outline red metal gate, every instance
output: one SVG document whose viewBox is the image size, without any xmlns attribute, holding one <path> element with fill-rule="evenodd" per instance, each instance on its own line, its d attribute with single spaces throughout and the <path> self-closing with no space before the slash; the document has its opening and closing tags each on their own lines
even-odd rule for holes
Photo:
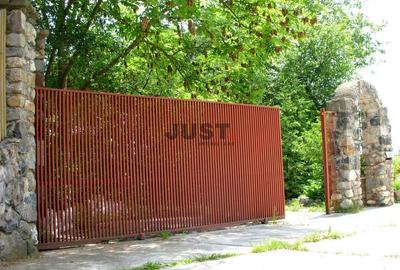
<svg viewBox="0 0 400 270">
<path fill-rule="evenodd" d="M 324 174 L 325 184 L 324 183 L 325 190 L 325 202 L 326 214 L 330 214 L 332 208 L 334 209 L 337 207 L 334 205 L 335 201 L 331 202 L 331 198 L 336 188 L 336 165 L 334 153 L 335 149 L 335 132 L 334 134 L 335 126 L 335 112 L 329 111 L 324 110 L 326 109 L 321 109 L 321 127 L 322 133 L 323 155 Z"/>
<path fill-rule="evenodd" d="M 38 217 L 39 249 L 47 249 L 112 239 L 138 236 L 142 234 L 222 226 L 256 220 L 284 217 L 284 191 L 279 108 L 230 104 L 104 93 L 37 88 L 36 117 Z"/>
</svg>

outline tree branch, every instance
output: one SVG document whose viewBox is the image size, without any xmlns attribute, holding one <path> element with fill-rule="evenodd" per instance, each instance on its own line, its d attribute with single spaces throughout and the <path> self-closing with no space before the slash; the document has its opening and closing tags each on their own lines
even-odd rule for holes
<svg viewBox="0 0 400 270">
<path fill-rule="evenodd" d="M 134 49 L 139 45 L 143 38 L 144 38 L 145 34 L 144 32 L 141 32 L 131 43 L 128 47 L 119 54 L 106 65 L 101 69 L 96 72 L 88 79 L 84 82 L 80 88 L 81 89 L 87 89 L 90 85 L 92 81 L 105 74 L 110 71 L 110 69 L 116 65 L 120 60 L 124 58 Z"/>
<path fill-rule="evenodd" d="M 46 72 L 45 79 L 47 83 L 47 81 L 50 75 L 55 58 L 56 54 L 57 53 L 62 56 L 63 54 L 64 42 L 63 38 L 64 40 L 65 33 L 64 33 L 67 15 L 68 15 L 69 11 L 76 0 L 69 0 L 66 6 L 65 7 L 65 2 L 66 1 L 62 0 L 59 3 L 59 7 L 60 11 L 57 14 L 58 18 L 56 18 L 56 22 L 55 24 L 54 31 L 56 43 L 53 47 L 50 56 Z M 60 67 L 58 69 L 60 73 Z M 59 76 L 61 74 L 59 73 L 58 73 Z"/>
<path fill-rule="evenodd" d="M 83 44 L 85 39 L 81 38 L 79 43 L 76 45 L 75 50 L 64 69 L 61 75 L 60 82 L 59 81 L 61 89 L 66 87 L 67 79 L 68 75 L 76 61 L 76 59 L 81 51 L 79 49 Z M 95 18 L 96 14 L 99 12 L 101 4 L 103 3 L 103 0 L 98 0 L 90 15 L 88 20 L 84 28 L 83 32 L 82 37 L 86 35 Z"/>
<path fill-rule="evenodd" d="M 239 25 L 241 27 L 242 27 L 242 23 L 240 19 L 237 15 L 228 4 L 223 2 L 223 6 L 229 11 Z"/>
<path fill-rule="evenodd" d="M 48 62 L 45 76 L 45 80 L 46 84 L 47 84 L 49 76 L 50 76 L 52 66 L 55 59 L 56 49 L 57 48 L 53 47 L 50 54 Z"/>
<path fill-rule="evenodd" d="M 174 57 L 166 52 L 164 49 L 157 45 L 151 42 L 146 40 L 145 43 L 153 47 L 163 53 L 172 63 L 176 68 L 182 77 L 183 78 L 187 77 L 185 75 L 180 68 L 178 63 Z"/>
</svg>

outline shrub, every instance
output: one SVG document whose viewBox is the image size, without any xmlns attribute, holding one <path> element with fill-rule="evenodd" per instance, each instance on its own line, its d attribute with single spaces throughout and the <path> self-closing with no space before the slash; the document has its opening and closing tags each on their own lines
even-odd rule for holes
<svg viewBox="0 0 400 270">
<path fill-rule="evenodd" d="M 164 240 L 166 240 L 170 238 L 171 237 L 171 233 L 167 231 L 161 231 L 160 233 L 160 237 Z"/>
<path fill-rule="evenodd" d="M 394 185 L 394 190 L 396 191 L 400 191 L 400 180 L 395 180 Z"/>
<path fill-rule="evenodd" d="M 299 188 L 303 194 L 314 201 L 324 201 L 324 186 L 322 154 L 322 146 L 321 129 L 319 121 L 313 124 L 312 124 L 310 129 L 305 131 L 293 142 L 292 151 L 295 155 L 297 162 L 292 165 L 291 169 L 293 173 L 290 180 L 286 178 L 288 186 L 286 187 L 294 186 L 293 188 Z"/>
<path fill-rule="evenodd" d="M 400 155 L 397 155 L 394 159 L 393 163 L 393 167 L 394 179 L 396 180 L 400 180 L 399 177 L 400 179 Z"/>
</svg>

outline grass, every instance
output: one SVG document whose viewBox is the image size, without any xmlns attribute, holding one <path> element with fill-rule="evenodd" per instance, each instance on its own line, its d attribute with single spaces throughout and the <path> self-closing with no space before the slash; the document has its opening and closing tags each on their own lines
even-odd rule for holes
<svg viewBox="0 0 400 270">
<path fill-rule="evenodd" d="M 170 238 L 172 234 L 170 232 L 166 231 L 161 231 L 160 233 L 160 237 L 164 240 L 166 240 Z"/>
<path fill-rule="evenodd" d="M 312 206 L 308 207 L 308 211 L 311 212 L 324 212 L 326 211 L 325 207 L 325 203 L 316 203 L 312 204 L 310 205 Z"/>
<path fill-rule="evenodd" d="M 214 254 L 198 256 L 191 258 L 184 259 L 182 264 L 188 264 L 198 262 L 210 261 L 214 260 L 218 260 L 236 256 L 240 255 L 237 253 L 225 253 L 221 254 L 215 253 Z"/>
<path fill-rule="evenodd" d="M 298 241 L 294 243 L 290 243 L 285 241 L 276 240 L 272 240 L 263 244 L 255 246 L 252 248 L 252 252 L 255 253 L 259 253 L 276 250 L 284 250 L 282 249 L 288 250 L 305 251 L 305 247 L 302 247 L 302 243 Z"/>
<path fill-rule="evenodd" d="M 328 230 L 330 231 L 324 232 L 316 232 L 311 234 L 304 237 L 302 241 L 304 243 L 313 243 L 318 242 L 324 240 L 338 240 L 343 238 L 344 236 L 343 234 Z"/>
<path fill-rule="evenodd" d="M 272 240 L 256 246 L 252 247 L 252 253 L 259 253 L 277 250 L 288 250 L 303 251 L 307 251 L 303 244 L 307 243 L 316 242 L 329 239 L 334 240 L 341 239 L 344 235 L 340 233 L 329 230 L 325 232 L 316 232 L 306 236 L 302 239 L 292 243 L 285 241 L 276 240 Z M 173 266 L 192 264 L 192 263 L 210 261 L 223 259 L 241 255 L 238 253 L 212 253 L 214 254 L 203 255 L 192 257 L 186 258 L 179 261 L 171 262 L 149 262 L 137 267 L 121 269 L 122 270 L 157 270 L 169 267 L 175 267 Z"/>
<path fill-rule="evenodd" d="M 290 202 L 290 203 L 286 204 L 285 209 L 286 207 L 286 211 L 291 211 L 296 212 L 302 210 L 306 210 L 310 212 L 325 212 L 325 203 L 323 202 L 315 202 L 313 203 L 308 207 L 303 206 L 299 201 L 299 199 L 295 199 Z M 355 204 L 349 208 L 341 208 L 340 206 L 335 208 L 335 212 L 340 213 L 356 213 L 360 212 L 363 208 L 362 206 Z M 400 187 L 400 180 L 399 182 L 399 189 Z"/>
<path fill-rule="evenodd" d="M 259 253 L 276 250 L 288 250 L 303 251 L 307 251 L 306 247 L 303 246 L 304 243 L 313 243 L 318 242 L 324 240 L 336 240 L 341 239 L 345 236 L 339 232 L 335 232 L 330 230 L 323 232 L 316 232 L 306 236 L 302 239 L 292 243 L 285 241 L 276 240 L 272 240 L 260 245 L 255 246 L 251 249 L 253 253 Z"/>
<path fill-rule="evenodd" d="M 277 224 L 276 214 L 276 210 L 274 207 L 273 211 L 273 215 L 271 221 L 272 224 Z"/>
<path fill-rule="evenodd" d="M 353 204 L 352 206 L 348 208 L 344 208 L 340 207 L 341 206 L 336 207 L 335 212 L 340 213 L 359 213 L 363 208 L 363 206 L 357 204 Z"/>
<path fill-rule="evenodd" d="M 207 255 L 202 255 L 194 257 L 186 258 L 182 260 L 173 262 L 149 262 L 141 266 L 131 268 L 121 269 L 122 270 L 157 270 L 169 267 L 175 267 L 173 266 L 192 264 L 192 263 L 210 261 L 223 259 L 240 255 L 241 254 L 235 253 L 224 253 L 220 254 L 218 253 L 215 253 Z"/>
<path fill-rule="evenodd" d="M 153 262 L 149 262 L 141 266 L 127 269 L 125 270 L 156 270 L 160 269 L 164 267 L 169 267 L 164 265 L 166 264 L 163 263 Z"/>
<path fill-rule="evenodd" d="M 298 199 L 295 199 L 290 202 L 291 203 L 286 204 L 286 207 L 285 207 L 287 211 L 291 211 L 296 212 L 300 210 L 301 208 L 302 210 L 302 205 L 300 203 Z"/>
<path fill-rule="evenodd" d="M 309 207 L 305 207 L 300 203 L 299 199 L 295 199 L 290 202 L 291 203 L 286 204 L 286 211 L 291 211 L 296 212 L 302 210 L 307 210 L 310 212 L 325 212 L 325 204 L 322 202 L 316 202 L 312 203 Z"/>
</svg>

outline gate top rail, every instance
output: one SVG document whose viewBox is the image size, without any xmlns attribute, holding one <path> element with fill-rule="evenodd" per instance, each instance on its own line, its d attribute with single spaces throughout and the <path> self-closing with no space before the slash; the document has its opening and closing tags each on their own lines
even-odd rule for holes
<svg viewBox="0 0 400 270">
<path fill-rule="evenodd" d="M 254 104 L 238 103 L 222 102 L 209 100 L 191 99 L 175 98 L 159 96 L 148 96 L 136 94 L 129 94 L 99 91 L 81 90 L 69 88 L 60 89 L 56 88 L 46 87 L 36 87 L 37 91 L 39 89 L 44 90 L 61 92 L 80 93 L 95 95 L 114 96 L 130 97 L 134 97 L 148 99 L 156 99 L 176 101 L 183 102 L 194 102 L 214 104 L 249 107 L 262 108 L 276 110 L 280 111 L 280 107 L 276 105 L 271 106 L 269 105 L 258 105 Z"/>
</svg>

